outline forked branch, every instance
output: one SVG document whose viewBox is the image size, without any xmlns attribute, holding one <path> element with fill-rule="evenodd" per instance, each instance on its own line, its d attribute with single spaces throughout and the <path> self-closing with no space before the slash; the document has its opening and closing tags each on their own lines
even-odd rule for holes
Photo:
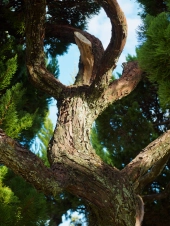
<svg viewBox="0 0 170 226">
<path fill-rule="evenodd" d="M 93 91 L 92 90 L 92 95 L 98 96 L 98 99 L 93 103 L 93 107 L 96 108 L 98 104 L 100 107 L 100 112 L 97 113 L 99 114 L 110 104 L 126 96 L 133 91 L 141 79 L 142 77 L 143 72 L 139 67 L 137 62 L 133 61 L 132 62 L 128 62 L 124 67 L 124 69 L 120 78 L 115 80 L 108 85 L 105 89 L 97 90 L 97 94 Z M 107 73 L 112 73 L 111 71 Z M 106 76 L 105 79 L 107 79 Z"/>
</svg>

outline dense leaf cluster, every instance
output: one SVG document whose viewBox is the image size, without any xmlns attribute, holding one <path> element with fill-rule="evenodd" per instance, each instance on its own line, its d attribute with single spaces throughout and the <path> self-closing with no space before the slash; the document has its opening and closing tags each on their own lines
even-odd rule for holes
<svg viewBox="0 0 170 226">
<path fill-rule="evenodd" d="M 147 16 L 144 21 L 144 26 L 146 30 L 142 33 L 145 37 L 145 41 L 140 47 L 137 51 L 138 60 L 142 69 L 148 73 L 148 77 L 151 82 L 158 84 L 159 90 L 158 90 L 160 101 L 162 105 L 165 109 L 170 107 L 170 48 L 169 44 L 170 34 L 170 25 L 169 21 L 170 13 L 164 12 L 155 17 L 151 16 Z"/>
</svg>

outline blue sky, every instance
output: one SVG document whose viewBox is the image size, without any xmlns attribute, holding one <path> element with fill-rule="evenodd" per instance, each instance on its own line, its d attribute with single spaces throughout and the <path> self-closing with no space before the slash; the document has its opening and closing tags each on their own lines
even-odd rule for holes
<svg viewBox="0 0 170 226">
<path fill-rule="evenodd" d="M 128 26 L 128 36 L 126 44 L 117 64 L 117 69 L 116 67 L 115 72 L 120 72 L 121 74 L 122 69 L 121 64 L 126 61 L 125 58 L 126 57 L 128 53 L 132 55 L 135 55 L 135 48 L 137 45 L 137 36 L 136 32 L 137 28 L 141 23 L 140 17 L 136 14 L 139 12 L 139 7 L 135 0 L 117 0 L 125 14 L 127 20 Z M 76 45 L 72 45 L 69 49 L 68 53 L 58 58 L 60 69 L 60 75 L 59 80 L 63 83 L 67 85 L 71 84 L 72 80 L 72 76 L 75 76 L 78 69 L 79 53 L 78 47 Z M 101 10 L 100 14 L 92 18 L 89 22 L 88 29 L 87 31 L 92 34 L 99 38 L 102 42 L 105 49 L 106 48 L 110 40 L 111 28 L 110 22 L 108 18 L 103 10 Z M 50 118 L 52 119 L 53 123 L 56 121 L 56 107 L 54 103 L 50 108 Z M 70 226 L 70 221 L 64 221 L 65 222 L 59 225 L 61 226 Z"/>
</svg>

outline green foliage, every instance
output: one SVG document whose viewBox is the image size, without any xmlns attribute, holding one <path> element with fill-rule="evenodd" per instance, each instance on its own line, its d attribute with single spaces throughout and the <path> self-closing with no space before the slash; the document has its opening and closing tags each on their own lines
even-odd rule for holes
<svg viewBox="0 0 170 226">
<path fill-rule="evenodd" d="M 0 127 L 5 131 L 7 135 L 11 136 L 13 138 L 17 138 L 19 137 L 22 130 L 27 129 L 32 126 L 33 118 L 34 118 L 34 114 L 30 114 L 22 109 L 22 107 L 21 107 L 24 102 L 25 89 L 23 87 L 21 83 L 18 83 L 13 86 L 9 89 L 5 89 L 11 86 L 10 84 L 13 77 L 17 70 L 17 55 L 15 53 L 13 54 L 13 41 L 7 36 L 6 35 L 7 43 L 3 43 L 3 39 L 1 43 L 0 56 L 0 93 L 1 91 L 0 98 Z M 16 56 L 12 57 L 12 55 L 15 55 Z"/>
<path fill-rule="evenodd" d="M 17 225 L 13 223 L 16 221 L 17 222 L 20 216 L 20 214 L 19 203 L 20 203 L 18 199 L 14 194 L 11 189 L 3 184 L 3 180 L 8 171 L 6 167 L 4 166 L 2 167 L 0 167 L 0 214 L 0 225 L 4 226 L 5 225 Z"/>
<path fill-rule="evenodd" d="M 12 53 L 13 43 L 13 39 L 8 37 L 8 35 L 9 34 L 5 33 L 3 38 L 0 42 L 0 96 L 3 92 L 3 90 L 9 86 L 11 80 L 17 69 L 17 55 Z"/>
<path fill-rule="evenodd" d="M 169 13 L 160 13 L 157 17 L 147 16 L 144 21 L 146 30 L 144 34 L 146 38 L 146 40 L 140 47 L 137 51 L 137 55 L 140 67 L 147 73 L 150 81 L 158 84 L 159 89 L 158 91 L 160 99 L 161 104 L 165 109 L 170 107 L 170 51 L 170 47 L 169 43 L 170 39 L 170 32 Z"/>
<path fill-rule="evenodd" d="M 17 67 L 17 56 L 14 57 L 9 59 L 8 58 L 5 62 L 5 57 L 1 57 L 0 62 L 0 72 L 1 70 L 0 79 L 0 91 L 6 88 L 10 83 L 12 77 L 16 71 Z M 0 54 L 2 54 L 1 50 L 0 52 L 1 52 Z"/>
<path fill-rule="evenodd" d="M 1 210 L 0 219 L 0 225 L 5 226 L 3 225 L 14 226 L 33 226 L 38 225 L 36 226 L 44 225 L 48 218 L 47 215 L 46 204 L 46 200 L 43 194 L 37 192 L 31 185 L 26 182 L 20 177 L 14 175 L 12 171 L 8 170 L 5 166 L 1 166 L 0 169 L 0 212 Z"/>
<path fill-rule="evenodd" d="M 167 10 L 167 1 L 161 0 L 137 0 L 138 4 L 139 2 L 141 7 L 140 6 L 140 10 L 142 7 L 143 9 L 142 13 L 139 14 L 143 17 L 144 17 L 148 14 L 155 16 L 158 14 Z"/>
<path fill-rule="evenodd" d="M 59 67 L 57 58 L 53 58 L 48 62 L 47 67 L 48 71 L 49 71 L 56 77 L 54 78 L 58 78 L 59 74 Z"/>
<path fill-rule="evenodd" d="M 126 58 L 126 60 L 127 62 L 132 61 L 136 61 L 137 60 L 137 56 L 128 54 Z"/>
<path fill-rule="evenodd" d="M 34 115 L 31 115 L 21 109 L 20 108 L 23 98 L 25 91 L 20 83 L 18 83 L 10 89 L 8 89 L 4 95 L 0 98 L 0 127 L 5 131 L 7 135 L 11 136 L 13 138 L 17 138 L 19 137 L 22 130 L 27 129 L 32 126 Z"/>
<path fill-rule="evenodd" d="M 100 141 L 98 136 L 100 135 L 97 133 L 101 133 L 97 130 L 96 126 L 93 126 L 93 127 L 91 131 L 91 139 L 92 145 L 96 152 L 102 159 L 105 162 L 110 165 L 114 165 L 111 154 L 107 149 L 108 148 L 105 148 L 102 141 Z"/>
<path fill-rule="evenodd" d="M 48 166 L 49 166 L 49 163 L 47 157 L 47 149 L 49 142 L 52 137 L 53 133 L 53 126 L 52 122 L 49 117 L 48 118 L 49 113 L 47 114 L 42 127 L 39 132 L 38 131 L 37 137 L 39 141 L 38 144 L 39 142 L 39 147 L 38 154 L 44 162 L 45 165 Z M 36 151 L 36 146 L 35 149 Z"/>
</svg>

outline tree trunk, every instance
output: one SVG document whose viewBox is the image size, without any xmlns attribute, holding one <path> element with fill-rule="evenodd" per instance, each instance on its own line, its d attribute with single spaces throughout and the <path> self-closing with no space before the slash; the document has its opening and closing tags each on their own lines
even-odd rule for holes
<svg viewBox="0 0 170 226">
<path fill-rule="evenodd" d="M 90 142 L 90 131 L 93 123 L 97 115 L 98 109 L 91 109 L 86 99 L 86 95 L 82 93 L 81 96 L 63 99 L 58 102 L 58 107 L 59 109 L 57 126 L 55 130 L 53 139 L 51 140 L 48 152 L 49 160 L 51 164 L 51 168 L 55 171 L 60 172 L 60 177 L 64 179 L 61 182 L 62 187 L 73 194 L 84 199 L 88 205 L 90 211 L 89 218 L 90 225 L 130 225 L 135 225 L 135 196 L 132 185 L 130 181 L 125 174 L 123 174 L 118 170 L 111 167 L 103 163 L 92 148 Z"/>
</svg>

